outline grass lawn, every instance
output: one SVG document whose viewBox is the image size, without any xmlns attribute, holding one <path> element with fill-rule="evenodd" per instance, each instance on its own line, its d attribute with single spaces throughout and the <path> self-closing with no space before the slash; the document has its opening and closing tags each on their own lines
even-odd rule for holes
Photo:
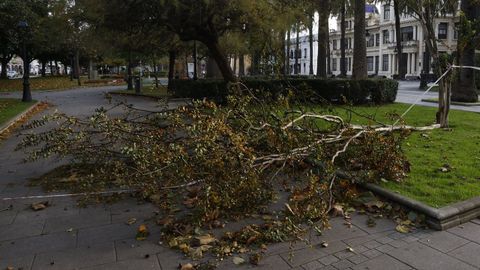
<svg viewBox="0 0 480 270">
<path fill-rule="evenodd" d="M 78 87 L 77 80 L 70 81 L 70 77 L 37 77 L 30 79 L 30 86 L 33 91 L 42 90 L 61 90 L 74 88 Z M 23 79 L 14 79 L 12 80 L 0 80 L 0 92 L 8 92 L 21 91 L 23 88 Z M 103 80 L 89 81 L 85 78 L 81 78 L 82 83 L 82 87 L 90 87 L 110 85 L 114 85 L 123 84 L 124 81 L 118 80 L 114 83 L 113 80 Z"/>
<path fill-rule="evenodd" d="M 437 130 L 422 132 L 413 132 L 405 142 L 403 146 L 411 165 L 411 172 L 408 177 L 403 183 L 396 183 L 390 182 L 381 184 L 385 187 L 406 196 L 423 202 L 433 207 L 441 207 L 480 195 L 480 114 L 453 110 L 450 115 L 451 131 Z M 354 111 L 376 116 L 376 120 L 389 124 L 393 122 L 387 118 L 388 113 L 393 112 L 401 115 L 410 105 L 400 104 L 392 104 L 379 107 L 355 107 Z M 406 125 L 422 126 L 432 124 L 435 117 L 436 108 L 417 106 L 406 116 Z M 351 121 L 359 123 L 366 124 L 365 120 L 357 116 L 353 116 Z M 452 168 L 450 172 L 442 172 L 441 169 L 447 164 Z M 346 116 L 346 113 L 339 110 L 338 114 Z"/>
<path fill-rule="evenodd" d="M 20 100 L 16 99 L 0 99 L 0 125 L 4 124 L 9 120 L 13 118 L 17 115 L 21 113 L 26 110 L 36 102 L 34 101 L 27 103 L 21 102 Z"/>
</svg>

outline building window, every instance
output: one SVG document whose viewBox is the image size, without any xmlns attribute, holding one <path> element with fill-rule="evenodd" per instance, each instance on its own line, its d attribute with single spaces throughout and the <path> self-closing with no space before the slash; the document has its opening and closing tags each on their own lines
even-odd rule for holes
<svg viewBox="0 0 480 270">
<path fill-rule="evenodd" d="M 374 71 L 374 58 L 372 55 L 371 57 L 367 57 L 367 70 L 370 71 Z"/>
<path fill-rule="evenodd" d="M 413 40 L 413 27 L 411 26 L 409 27 L 405 27 L 401 28 L 401 41 L 409 41 Z"/>
<path fill-rule="evenodd" d="M 305 47 L 304 52 L 304 57 L 306 60 L 307 56 L 307 50 Z"/>
<path fill-rule="evenodd" d="M 380 34 L 376 34 L 375 37 L 376 42 L 375 46 L 380 46 Z"/>
<path fill-rule="evenodd" d="M 447 39 L 448 33 L 448 23 L 440 23 L 438 26 L 438 39 Z"/>
<path fill-rule="evenodd" d="M 353 48 L 352 38 L 349 38 L 348 41 L 348 47 L 346 48 L 351 49 Z"/>
<path fill-rule="evenodd" d="M 373 35 L 370 35 L 370 36 L 367 42 L 367 47 L 373 47 L 375 46 L 374 41 L 375 43 L 375 39 Z"/>
<path fill-rule="evenodd" d="M 332 71 L 337 71 L 337 58 L 333 58 L 332 61 Z"/>
<path fill-rule="evenodd" d="M 389 30 L 383 30 L 383 44 L 388 44 L 390 41 L 390 37 Z"/>
<path fill-rule="evenodd" d="M 302 57 L 302 51 L 300 48 L 298 51 L 298 59 L 301 59 Z"/>
<path fill-rule="evenodd" d="M 294 59 L 294 52 L 292 49 L 290 53 L 290 58 L 293 59 Z"/>
<path fill-rule="evenodd" d="M 304 73 L 306 73 L 306 63 L 304 63 L 303 66 Z"/>
<path fill-rule="evenodd" d="M 352 59 L 350 56 L 348 59 L 348 71 L 351 71 L 352 67 Z"/>
<path fill-rule="evenodd" d="M 390 20 L 390 5 L 384 5 L 384 20 Z"/>
<path fill-rule="evenodd" d="M 332 42 L 333 46 L 333 50 L 337 50 L 337 40 L 333 40 L 333 44 Z"/>
<path fill-rule="evenodd" d="M 389 55 L 385 54 L 381 57 L 383 57 L 382 67 L 382 71 L 388 71 L 389 65 Z"/>
</svg>

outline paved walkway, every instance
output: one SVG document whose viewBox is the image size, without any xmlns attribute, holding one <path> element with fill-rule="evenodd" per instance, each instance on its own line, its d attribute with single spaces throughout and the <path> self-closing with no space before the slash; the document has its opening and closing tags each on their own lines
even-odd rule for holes
<svg viewBox="0 0 480 270">
<path fill-rule="evenodd" d="M 401 81 L 399 85 L 399 89 L 396 102 L 405 103 L 411 104 L 416 102 L 419 97 L 423 94 L 425 90 L 419 90 L 420 81 Z M 480 112 L 480 106 L 465 106 L 451 105 L 451 109 L 459 110 L 475 112 Z M 438 98 L 438 92 L 429 92 L 421 99 L 430 98 Z M 438 107 L 438 104 L 434 103 L 420 101 L 418 104 L 424 106 L 434 107 Z"/>
<path fill-rule="evenodd" d="M 91 269 L 139 270 L 146 269 L 176 269 L 178 264 L 190 261 L 178 253 L 159 245 L 159 228 L 148 219 L 155 215 L 155 208 L 149 204 L 142 204 L 131 198 L 113 205 L 99 205 L 79 209 L 72 198 L 49 199 L 51 206 L 42 211 L 34 212 L 28 208 L 30 204 L 40 200 L 19 200 L 4 202 L 1 198 L 44 194 L 40 188 L 27 186 L 28 179 L 46 172 L 59 165 L 52 161 L 22 164 L 23 153 L 13 151 L 19 139 L 13 136 L 0 145 L 0 270 L 10 266 L 16 269 Z M 395 223 L 386 219 L 378 219 L 376 227 L 368 228 L 366 216 L 353 215 L 351 229 L 344 225 L 343 219 L 337 218 L 332 220 L 332 229 L 325 232 L 323 236 L 312 236 L 313 248 L 300 244 L 294 245 L 291 254 L 289 242 L 270 246 L 260 265 L 253 269 L 380 269 L 431 269 L 435 270 L 468 269 L 480 269 L 480 221 L 474 221 L 445 232 L 437 232 L 426 230 L 408 234 L 401 234 L 395 231 Z M 82 89 L 61 92 L 34 93 L 34 98 L 47 100 L 55 104 L 57 110 L 76 115 L 89 115 L 96 107 L 109 105 L 102 97 L 106 88 Z M 148 224 L 152 234 L 145 242 L 134 241 L 136 226 L 126 225 L 126 221 L 134 216 L 139 222 Z M 252 269 L 251 265 L 235 266 L 230 258 L 221 263 L 219 269 Z M 138 106 L 149 108 L 155 107 L 155 103 L 149 100 L 135 99 L 130 101 Z M 327 248 L 320 247 L 323 240 L 329 243 Z M 354 252 L 348 251 L 346 247 L 352 247 Z M 10 205 L 14 207 L 4 211 Z"/>
</svg>

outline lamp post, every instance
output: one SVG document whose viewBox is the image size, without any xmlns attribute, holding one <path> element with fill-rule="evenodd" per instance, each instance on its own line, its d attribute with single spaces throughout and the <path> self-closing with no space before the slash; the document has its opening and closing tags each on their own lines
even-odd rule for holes
<svg viewBox="0 0 480 270">
<path fill-rule="evenodd" d="M 29 78 L 30 78 L 30 63 L 28 59 L 28 54 L 26 38 L 27 30 L 29 26 L 27 22 L 25 21 L 21 21 L 18 23 L 18 27 L 21 32 L 22 40 L 22 48 L 23 70 L 23 94 L 22 101 L 25 102 L 31 102 L 32 100 Z"/>
</svg>

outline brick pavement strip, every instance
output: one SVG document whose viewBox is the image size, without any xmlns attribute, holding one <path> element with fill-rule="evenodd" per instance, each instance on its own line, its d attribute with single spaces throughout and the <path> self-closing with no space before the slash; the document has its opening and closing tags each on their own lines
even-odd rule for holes
<svg viewBox="0 0 480 270">
<path fill-rule="evenodd" d="M 383 255 L 377 257 L 373 259 L 352 267 L 353 270 L 387 270 L 385 269 L 392 270 L 407 270 L 411 269 L 411 267 L 387 255 Z"/>
</svg>

